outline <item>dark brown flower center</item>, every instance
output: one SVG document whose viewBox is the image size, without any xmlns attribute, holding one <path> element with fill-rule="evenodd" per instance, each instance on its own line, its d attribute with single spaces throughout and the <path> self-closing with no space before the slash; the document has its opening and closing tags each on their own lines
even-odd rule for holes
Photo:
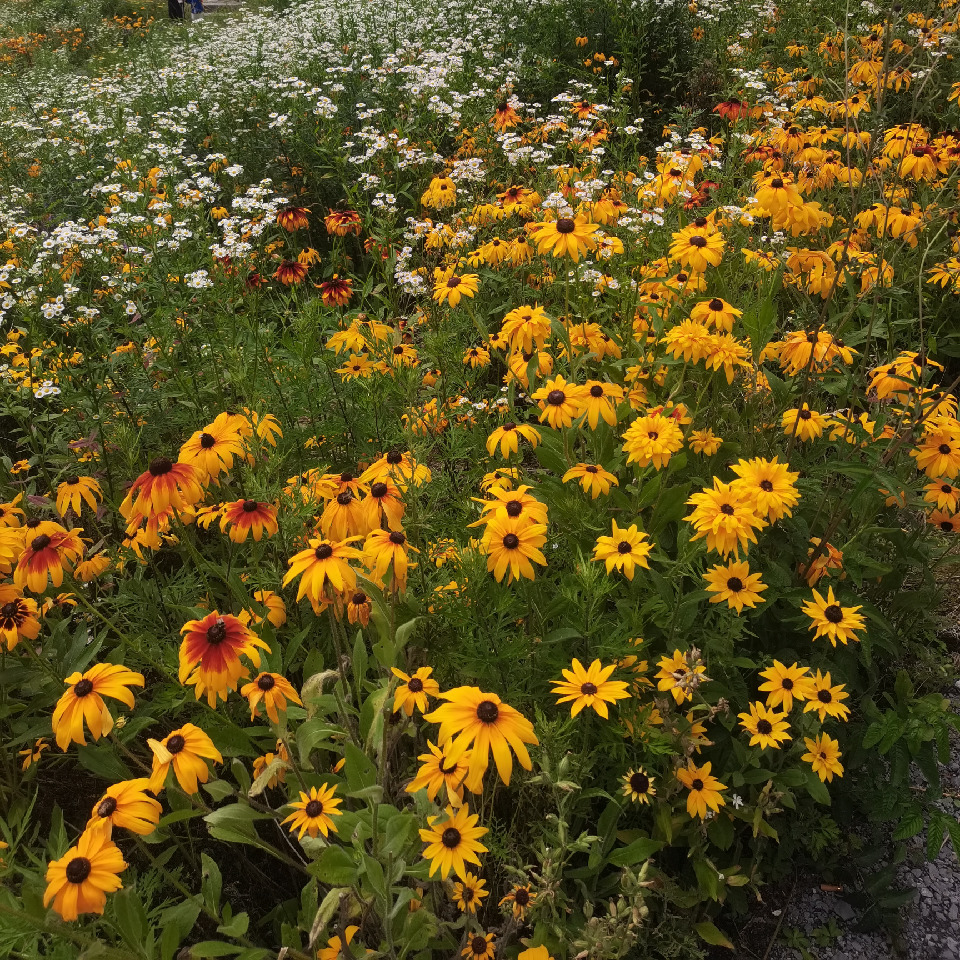
<svg viewBox="0 0 960 960">
<path fill-rule="evenodd" d="M 939 453 L 945 455 L 949 455 L 951 452 L 951 448 L 948 444 L 944 443 L 939 446 L 938 449 Z"/>
<path fill-rule="evenodd" d="M 390 533 L 389 538 L 390 543 L 397 546 L 403 546 L 406 542 L 406 537 L 402 532 L 396 531 Z"/>
<path fill-rule="evenodd" d="M 767 735 L 771 733 L 773 729 L 772 725 L 767 719 L 762 719 L 757 722 L 757 732 L 763 735 Z"/>
<path fill-rule="evenodd" d="M 592 474 L 597 474 L 599 471 L 597 466 L 591 465 L 586 465 L 585 468 L 585 472 Z"/>
<path fill-rule="evenodd" d="M 518 536 L 513 533 L 509 533 L 504 536 L 502 542 L 505 549 L 514 550 L 518 548 L 520 542 Z"/>
<path fill-rule="evenodd" d="M 728 579 L 727 584 L 728 590 L 735 593 L 742 591 L 744 587 L 743 581 L 739 578 L 734 576 Z"/>
<path fill-rule="evenodd" d="M 329 544 L 323 543 L 316 548 L 314 552 L 317 560 L 325 560 L 329 558 L 333 555 L 333 549 Z"/>
<path fill-rule="evenodd" d="M 702 779 L 697 778 L 692 781 L 691 790 L 696 791 L 702 791 L 704 788 L 704 783 Z"/>
<path fill-rule="evenodd" d="M 603 387 L 599 385 L 595 385 L 590 388 L 590 395 L 595 398 L 599 398 L 603 396 Z"/>
<path fill-rule="evenodd" d="M 556 221 L 556 230 L 562 234 L 569 234 L 575 232 L 575 221 L 570 218 L 561 218 Z"/>
<path fill-rule="evenodd" d="M 657 440 L 659 435 L 657 431 L 648 431 L 648 438 L 652 440 Z"/>
<path fill-rule="evenodd" d="M 720 512 L 725 515 L 730 516 L 734 515 L 735 511 L 733 505 L 724 503 L 720 508 Z"/>
<path fill-rule="evenodd" d="M 838 604 L 833 604 L 826 607 L 824 611 L 824 615 L 828 621 L 835 624 L 840 623 L 843 619 L 843 613 L 841 608 Z"/>
<path fill-rule="evenodd" d="M 75 475 L 66 479 L 65 483 L 69 486 L 77 486 L 80 482 L 80 478 Z"/>
<path fill-rule="evenodd" d="M 386 461 L 389 465 L 394 466 L 400 464 L 403 459 L 403 453 L 396 451 L 391 451 L 386 456 Z"/>
<path fill-rule="evenodd" d="M 80 698 L 87 696 L 93 691 L 94 687 L 93 683 L 89 679 L 83 678 L 74 685 L 74 695 Z"/>
<path fill-rule="evenodd" d="M 225 622 L 223 618 L 218 617 L 214 623 L 207 629 L 207 642 L 213 645 L 217 645 L 227 638 L 227 630 Z"/>
<path fill-rule="evenodd" d="M 582 684 L 580 689 L 582 694 L 586 696 L 593 696 L 597 694 L 598 690 L 597 686 L 591 682 L 586 682 Z"/>
<path fill-rule="evenodd" d="M 152 476 L 157 477 L 167 474 L 173 469 L 173 462 L 168 458 L 164 457 L 160 457 L 153 460 L 149 466 L 149 471 Z"/>
<path fill-rule="evenodd" d="M 712 298 L 709 302 L 708 306 L 711 311 L 716 312 L 723 310 L 724 306 L 723 301 L 717 298 Z"/>
<path fill-rule="evenodd" d="M 492 724 L 497 721 L 499 714 L 499 709 L 497 704 L 489 700 L 484 700 L 477 707 L 476 713 L 479 720 L 486 724 Z"/>
<path fill-rule="evenodd" d="M 338 494 L 336 498 L 337 503 L 341 506 L 348 506 L 354 498 L 352 491 L 348 489 Z"/>
<path fill-rule="evenodd" d="M 789 691 L 794 688 L 794 681 L 788 677 L 784 677 L 781 681 L 781 686 L 784 690 Z"/>
<path fill-rule="evenodd" d="M 277 684 L 274 678 L 270 673 L 265 673 L 260 676 L 257 681 L 257 685 L 260 690 L 265 692 L 270 690 Z"/>
<path fill-rule="evenodd" d="M 215 437 L 209 433 L 203 432 L 200 436 L 200 444 L 203 449 L 210 449 L 215 446 L 217 441 Z"/>
<path fill-rule="evenodd" d="M 407 686 L 410 691 L 416 693 L 423 691 L 424 687 L 423 681 L 418 677 L 412 677 L 408 682 Z"/>
<path fill-rule="evenodd" d="M 309 818 L 318 818 L 323 812 L 323 804 L 318 800 L 310 800 L 306 805 L 304 809 L 305 815 Z"/>
<path fill-rule="evenodd" d="M 831 692 L 827 689 L 821 689 L 817 695 L 819 701 L 823 703 L 828 703 L 832 702 L 832 696 Z"/>
<path fill-rule="evenodd" d="M 462 837 L 460 831 L 453 827 L 448 827 L 443 831 L 441 839 L 443 845 L 449 849 L 455 849 L 460 845 Z"/>
<path fill-rule="evenodd" d="M 774 178 L 769 185 L 776 190 L 783 189 L 784 185 L 784 181 L 779 178 Z"/>
<path fill-rule="evenodd" d="M 529 905 L 530 901 L 530 892 L 524 888 L 518 888 L 514 894 L 514 901 L 518 906 L 525 907 Z"/>
<path fill-rule="evenodd" d="M 73 884 L 82 884 L 89 876 L 92 870 L 92 866 L 90 860 L 84 857 L 74 857 L 66 867 L 65 875 L 68 881 Z"/>
<path fill-rule="evenodd" d="M 810 411 L 805 409 L 800 411 L 798 415 L 801 420 L 810 420 L 812 415 Z"/>
<path fill-rule="evenodd" d="M 451 277 L 447 282 L 447 287 L 451 289 L 455 288 L 459 286 L 461 281 L 459 277 Z"/>
<path fill-rule="evenodd" d="M 632 545 L 627 541 L 619 541 L 617 549 L 619 554 L 628 554 L 632 552 Z"/>
<path fill-rule="evenodd" d="M 774 487 L 771 481 L 765 479 L 759 483 L 760 488 L 766 492 L 771 492 L 774 488 Z"/>
<path fill-rule="evenodd" d="M 47 548 L 51 542 L 51 537 L 45 534 L 41 534 L 32 540 L 31 545 L 31 549 L 35 552 L 39 552 Z"/>
<path fill-rule="evenodd" d="M 690 238 L 690 245 L 697 248 L 703 248 L 707 246 L 707 242 L 705 238 L 700 236 L 694 236 Z"/>
<path fill-rule="evenodd" d="M 377 499 L 380 499 L 387 495 L 389 489 L 387 484 L 383 482 L 378 482 L 373 484 L 370 491 L 372 496 Z"/>
<path fill-rule="evenodd" d="M 517 425 L 512 422 L 508 422 L 503 424 L 502 429 L 505 431 L 512 431 L 516 429 Z"/>
<path fill-rule="evenodd" d="M 176 734 L 168 738 L 166 745 L 167 751 L 172 754 L 177 754 L 183 750 L 185 746 L 185 738 L 180 734 Z"/>
<path fill-rule="evenodd" d="M 461 897 L 464 902 L 467 903 L 471 902 L 474 898 L 474 890 L 468 886 L 464 886 L 461 893 Z"/>
<path fill-rule="evenodd" d="M 554 389 L 549 392 L 547 396 L 547 402 L 552 405 L 559 406 L 563 404 L 566 399 L 564 391 L 558 389 Z"/>
<path fill-rule="evenodd" d="M 104 818 L 110 817 L 115 811 L 118 805 L 116 799 L 108 796 L 103 799 L 99 804 L 96 811 L 97 816 Z"/>
<path fill-rule="evenodd" d="M 351 602 L 355 605 L 359 606 L 366 604 L 368 599 L 366 594 L 362 591 L 358 591 L 353 594 Z"/>
<path fill-rule="evenodd" d="M 940 522 L 939 526 L 942 531 L 947 532 L 952 532 L 954 528 L 953 521 L 945 520 Z"/>
<path fill-rule="evenodd" d="M 629 785 L 632 792 L 639 794 L 644 794 L 648 791 L 650 784 L 649 778 L 644 774 L 640 772 L 636 772 L 630 776 Z"/>
<path fill-rule="evenodd" d="M 523 505 L 519 500 L 510 500 L 505 505 L 505 509 L 508 515 L 512 518 L 518 517 L 522 513 Z"/>
<path fill-rule="evenodd" d="M 952 491 L 952 487 L 947 484 L 943 484 L 940 489 L 942 493 L 946 494 L 950 494 Z"/>
<path fill-rule="evenodd" d="M 2 606 L 0 609 L 0 617 L 7 619 L 13 619 L 19 612 L 19 604 L 15 601 L 10 601 Z"/>
<path fill-rule="evenodd" d="M 259 505 L 257 501 L 251 500 L 245 500 L 242 507 L 243 511 L 247 513 L 251 513 L 257 511 Z"/>
</svg>

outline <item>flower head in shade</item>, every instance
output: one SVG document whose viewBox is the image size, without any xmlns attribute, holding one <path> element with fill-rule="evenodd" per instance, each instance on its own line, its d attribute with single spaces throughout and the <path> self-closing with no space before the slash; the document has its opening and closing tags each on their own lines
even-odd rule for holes
<svg viewBox="0 0 960 960">
<path fill-rule="evenodd" d="M 14 586 L 7 584 L 0 584 L 0 643 L 5 643 L 8 651 L 12 651 L 21 640 L 35 640 L 40 634 L 40 622 L 37 602 L 25 596 Z"/>
<path fill-rule="evenodd" d="M 804 742 L 808 751 L 800 758 L 804 761 L 810 763 L 813 770 L 823 782 L 830 782 L 835 775 L 842 778 L 844 769 L 840 761 L 841 754 L 838 741 L 832 738 L 827 733 L 821 733 L 814 739 L 805 738 Z"/>
<path fill-rule="evenodd" d="M 58 588 L 63 582 L 64 571 L 72 568 L 82 555 L 84 547 L 79 535 L 82 531 L 78 529 L 66 531 L 61 528 L 28 537 L 13 574 L 14 584 L 21 589 L 25 587 L 35 593 L 42 593 L 49 583 Z M 49 529 L 44 525 L 43 530 Z"/>
<path fill-rule="evenodd" d="M 341 542 L 310 538 L 308 548 L 296 554 L 288 561 L 289 569 L 283 580 L 284 586 L 301 576 L 297 597 L 297 602 L 306 596 L 316 605 L 336 593 L 356 587 L 356 574 L 348 561 L 361 559 L 361 552 L 349 544 L 361 538 L 352 537 Z"/>
<path fill-rule="evenodd" d="M 750 746 L 758 745 L 763 749 L 770 747 L 779 750 L 781 742 L 790 740 L 789 725 L 785 719 L 785 714 L 779 713 L 759 702 L 752 702 L 749 712 L 743 712 L 738 715 L 741 722 L 741 726 L 751 734 Z"/>
<path fill-rule="evenodd" d="M 760 677 L 764 678 L 766 682 L 759 687 L 759 691 L 767 694 L 766 701 L 768 706 L 781 708 L 785 713 L 789 713 L 793 706 L 794 700 L 801 701 L 808 700 L 814 693 L 814 686 L 807 667 L 801 667 L 796 663 L 789 667 L 775 659 L 772 667 L 760 673 Z"/>
<path fill-rule="evenodd" d="M 619 482 L 616 476 L 606 470 L 600 465 L 580 463 L 567 470 L 562 477 L 562 482 L 566 483 L 573 480 L 578 480 L 583 490 L 595 500 L 599 496 L 608 494 L 612 486 L 619 486 Z"/>
<path fill-rule="evenodd" d="M 102 698 L 114 698 L 133 708 L 135 702 L 134 695 L 128 688 L 132 686 L 144 686 L 144 676 L 123 667 L 101 662 L 83 673 L 75 672 L 65 679 L 68 689 L 61 697 L 53 713 L 52 724 L 58 746 L 65 751 L 71 742 L 85 745 L 84 728 L 85 723 L 95 741 L 106 735 L 113 729 L 114 721 Z"/>
<path fill-rule="evenodd" d="M 453 741 L 447 741 L 443 748 L 437 746 L 428 740 L 427 745 L 429 753 L 418 755 L 421 765 L 415 777 L 405 789 L 410 794 L 426 788 L 430 800 L 435 800 L 441 788 L 445 788 L 448 804 L 457 808 L 463 801 L 463 791 L 464 781 L 468 773 L 471 755 L 469 750 L 453 762 L 448 758 L 447 751 Z"/>
<path fill-rule="evenodd" d="M 706 762 L 702 767 L 698 767 L 689 759 L 686 768 L 682 768 L 677 771 L 677 777 L 689 792 L 687 799 L 687 810 L 690 816 L 705 819 L 708 808 L 716 812 L 726 803 L 721 793 L 727 787 L 711 774 L 712 763 Z"/>
<path fill-rule="evenodd" d="M 596 248 L 597 240 L 594 235 L 599 229 L 599 225 L 588 222 L 586 218 L 579 215 L 575 217 L 559 217 L 558 219 L 534 224 L 531 239 L 537 245 L 538 253 L 549 253 L 556 257 L 566 256 L 576 262 L 589 251 Z"/>
<path fill-rule="evenodd" d="M 846 722 L 851 710 L 842 701 L 849 697 L 842 684 L 832 685 L 831 673 L 822 674 L 818 668 L 816 675 L 812 679 L 812 692 L 804 705 L 804 713 L 811 712 L 817 712 L 821 724 L 829 716 Z"/>
<path fill-rule="evenodd" d="M 56 493 L 56 505 L 58 513 L 64 516 L 69 508 L 79 517 L 84 502 L 90 510 L 96 513 L 98 505 L 103 497 L 102 489 L 97 481 L 93 477 L 72 475 L 59 484 Z"/>
<path fill-rule="evenodd" d="M 751 574 L 747 561 L 731 561 L 724 565 L 716 565 L 706 572 L 705 577 L 708 591 L 714 595 L 710 597 L 710 603 L 720 603 L 725 601 L 739 615 L 745 606 L 753 608 L 759 603 L 764 602 L 760 594 L 768 588 L 761 580 L 761 574 L 757 573 Z"/>
<path fill-rule="evenodd" d="M 110 833 L 114 827 L 125 829 L 139 835 L 148 835 L 155 830 L 162 812 L 161 804 L 146 792 L 149 788 L 148 778 L 138 778 L 111 785 L 94 805 L 86 829 L 100 827 Z"/>
<path fill-rule="evenodd" d="M 849 640 L 860 641 L 856 632 L 865 630 L 865 618 L 857 612 L 862 609 L 861 606 L 842 607 L 837 601 L 830 586 L 826 599 L 817 590 L 813 590 L 813 600 L 804 603 L 803 612 L 812 620 L 809 629 L 815 630 L 814 640 L 825 636 L 831 643 L 835 647 L 838 640 L 845 645 Z"/>
<path fill-rule="evenodd" d="M 654 786 L 654 778 L 650 777 L 642 767 L 629 770 L 622 778 L 623 787 L 622 789 L 623 795 L 635 802 L 643 804 L 649 804 L 652 797 L 656 795 L 656 790 Z"/>
<path fill-rule="evenodd" d="M 508 574 L 507 583 L 519 578 L 536 579 L 532 561 L 545 566 L 547 561 L 540 549 L 546 542 L 546 525 L 521 518 L 495 516 L 488 524 L 482 543 L 482 548 L 487 555 L 487 569 L 492 572 L 499 583 Z"/>
<path fill-rule="evenodd" d="M 74 921 L 82 914 L 89 913 L 102 914 L 106 904 L 106 895 L 120 889 L 122 885 L 118 875 L 128 867 L 119 849 L 112 841 L 109 831 L 94 829 L 83 832 L 76 846 L 59 859 L 50 863 L 46 872 L 47 886 L 44 895 L 44 907 L 52 902 L 54 910 L 66 921 Z"/>
<path fill-rule="evenodd" d="M 453 886 L 453 894 L 452 898 L 459 909 L 465 913 L 476 914 L 478 907 L 482 905 L 482 901 L 490 893 L 485 887 L 485 881 L 472 873 L 468 872 L 461 882 L 455 882 Z"/>
<path fill-rule="evenodd" d="M 419 830 L 421 840 L 427 844 L 423 856 L 430 861 L 429 877 L 438 872 L 444 880 L 453 872 L 462 880 L 467 879 L 466 863 L 480 864 L 477 854 L 488 851 L 486 847 L 479 843 L 479 838 L 489 832 L 487 828 L 477 826 L 479 815 L 470 813 L 468 805 L 464 804 L 455 810 L 452 806 L 447 807 L 443 818 L 436 816 L 428 817 L 428 828 Z"/>
<path fill-rule="evenodd" d="M 616 668 L 616 663 L 603 668 L 599 660 L 594 660 L 589 668 L 585 669 L 579 660 L 574 657 L 571 670 L 562 670 L 564 681 L 555 680 L 550 682 L 555 684 L 552 693 L 559 696 L 558 704 L 572 701 L 571 716 L 575 716 L 588 706 L 605 719 L 609 716 L 607 704 L 630 696 L 627 682 L 609 680 L 610 676 Z"/>
<path fill-rule="evenodd" d="M 268 537 L 278 533 L 277 513 L 276 508 L 267 503 L 247 499 L 233 502 L 226 507 L 220 519 L 220 531 L 225 532 L 229 529 L 229 535 L 232 542 L 243 543 L 251 533 L 254 540 L 260 542 L 265 532 Z"/>
</svg>

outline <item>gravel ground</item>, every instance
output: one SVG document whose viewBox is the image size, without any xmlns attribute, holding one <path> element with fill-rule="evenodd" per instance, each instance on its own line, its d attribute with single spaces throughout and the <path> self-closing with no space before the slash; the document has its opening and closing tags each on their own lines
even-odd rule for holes
<svg viewBox="0 0 960 960">
<path fill-rule="evenodd" d="M 799 885 L 783 919 L 782 931 L 798 928 L 806 933 L 810 942 L 809 955 L 817 960 L 960 960 L 960 864 L 949 841 L 944 844 L 936 860 L 927 863 L 924 850 L 926 839 L 922 834 L 909 843 L 907 860 L 898 869 L 897 882 L 901 888 L 913 888 L 918 892 L 914 903 L 904 909 L 902 927 L 895 942 L 883 933 L 857 933 L 855 928 L 859 919 L 858 911 L 837 894 L 822 891 L 817 880 L 809 878 L 806 886 Z M 954 738 L 953 758 L 941 770 L 944 793 L 960 795 L 960 738 Z M 832 921 L 844 932 L 828 947 L 818 946 L 811 933 Z M 771 953 L 771 960 L 798 960 L 802 955 L 799 949 L 777 946 Z M 960 819 L 960 808 L 950 798 L 940 802 L 941 809 Z M 954 709 L 960 711 L 960 685 L 959 681 L 957 686 L 946 693 L 953 703 Z"/>
</svg>

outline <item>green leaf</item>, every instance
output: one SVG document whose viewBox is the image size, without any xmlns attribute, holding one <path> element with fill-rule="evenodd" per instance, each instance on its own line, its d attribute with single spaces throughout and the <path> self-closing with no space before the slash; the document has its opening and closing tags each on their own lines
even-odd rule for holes
<svg viewBox="0 0 960 960">
<path fill-rule="evenodd" d="M 328 740 L 334 735 L 341 732 L 339 727 L 331 724 L 326 719 L 314 718 L 306 721 L 297 728 L 296 740 L 301 763 L 306 765 L 311 751 L 316 746 Z"/>
<path fill-rule="evenodd" d="M 344 773 L 351 791 L 358 791 L 376 785 L 376 771 L 370 759 L 357 747 L 352 742 L 347 742 L 344 747 Z"/>
<path fill-rule="evenodd" d="M 694 928 L 697 934 L 707 943 L 711 945 L 724 947 L 733 950 L 734 946 L 727 938 L 712 922 L 706 921 L 694 925 Z"/>
<path fill-rule="evenodd" d="M 229 956 L 239 954 L 243 949 L 242 947 L 217 941 L 203 941 L 189 947 L 187 955 L 191 960 L 195 958 L 207 958 Z"/>
<path fill-rule="evenodd" d="M 707 829 L 708 836 L 713 844 L 720 850 L 728 850 L 731 846 L 735 837 L 735 830 L 733 821 L 730 817 L 724 816 L 717 816 L 712 820 Z"/>
<path fill-rule="evenodd" d="M 274 758 L 252 784 L 247 792 L 247 797 L 255 797 L 259 795 L 266 789 L 269 782 L 272 778 L 282 770 L 288 769 L 291 765 L 281 757 L 275 756 Z"/>
<path fill-rule="evenodd" d="M 161 960 L 172 960 L 180 944 L 194 928 L 201 909 L 201 901 L 199 895 L 160 912 L 159 927 L 163 930 L 160 942 Z M 217 869 L 215 863 L 204 855 L 204 885 L 210 884 L 206 873 L 208 860 Z M 219 887 L 216 892 L 217 904 L 219 901 Z M 219 879 L 219 870 L 216 875 Z"/>
<path fill-rule="evenodd" d="M 219 908 L 222 885 L 222 877 L 218 866 L 214 860 L 203 852 L 201 856 L 202 872 L 202 880 L 201 889 L 204 902 L 212 913 L 219 915 Z"/>
<path fill-rule="evenodd" d="M 139 954 L 143 953 L 144 938 L 148 923 L 145 909 L 134 887 L 124 887 L 112 897 L 112 911 L 115 917 L 115 921 L 125 943 Z"/>
<path fill-rule="evenodd" d="M 249 926 L 249 917 L 246 912 L 242 912 L 235 915 L 229 922 L 217 927 L 217 932 L 226 936 L 233 937 L 241 937 L 245 935 Z"/>
<path fill-rule="evenodd" d="M 625 847 L 614 850 L 609 856 L 608 860 L 612 864 L 618 866 L 629 866 L 644 861 L 664 847 L 664 842 L 647 838 L 641 838 Z"/>
<path fill-rule="evenodd" d="M 332 845 L 324 848 L 317 859 L 310 866 L 310 871 L 321 882 L 331 886 L 347 886 L 355 882 L 360 875 L 360 871 L 352 856 L 343 847 Z"/>
</svg>

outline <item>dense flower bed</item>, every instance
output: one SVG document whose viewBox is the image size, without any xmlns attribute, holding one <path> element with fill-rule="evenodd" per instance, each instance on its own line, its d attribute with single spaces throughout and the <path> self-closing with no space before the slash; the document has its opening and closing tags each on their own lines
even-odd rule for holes
<svg viewBox="0 0 960 960">
<path fill-rule="evenodd" d="M 114 957 L 416 957 L 693 957 L 708 944 L 730 947 L 724 911 L 745 911 L 769 883 L 807 865 L 856 884 L 882 854 L 925 829 L 931 857 L 960 827 L 933 802 L 955 717 L 938 691 L 951 669 L 936 632 L 937 572 L 950 562 L 960 511 L 957 169 L 956 9 L 855 9 L 844 28 L 803 6 L 509 4 L 308 2 L 184 25 L 140 19 L 96 34 L 95 58 L 75 64 L 56 52 L 7 78 L 0 158 L 0 603 L 3 820 L 0 954 L 74 956 L 97 941 Z M 865 886 L 881 919 L 905 900 L 878 873 Z M 910 789 L 911 763 L 928 786 Z"/>
</svg>

